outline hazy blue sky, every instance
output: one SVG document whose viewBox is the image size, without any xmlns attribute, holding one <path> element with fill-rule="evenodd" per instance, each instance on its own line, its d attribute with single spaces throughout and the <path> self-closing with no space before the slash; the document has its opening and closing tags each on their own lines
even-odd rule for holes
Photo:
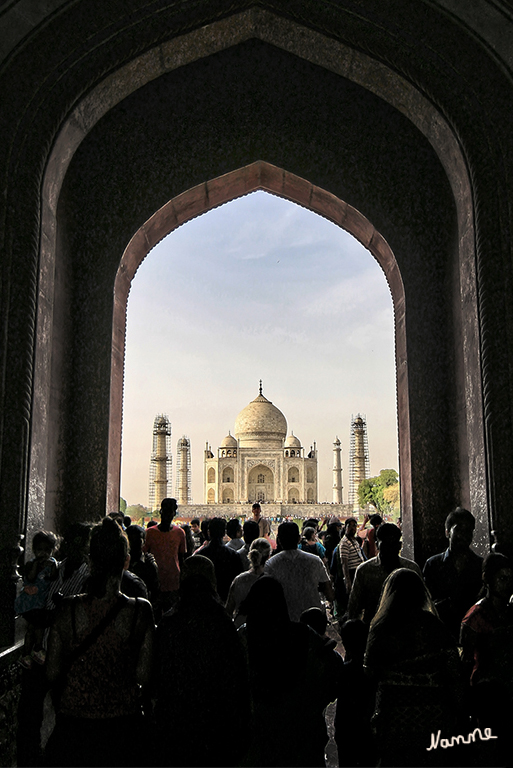
<svg viewBox="0 0 513 768">
<path fill-rule="evenodd" d="M 128 305 L 124 402 L 121 495 L 130 503 L 148 504 L 148 480 L 154 415 L 167 413 L 172 425 L 173 464 L 176 460 L 176 441 L 183 435 L 190 437 L 192 452 L 192 499 L 203 504 L 203 451 L 208 440 L 214 450 L 233 427 L 237 415 L 258 393 L 259 378 L 263 380 L 263 394 L 283 412 L 291 429 L 307 450 L 316 440 L 319 453 L 319 501 L 332 501 L 333 441 L 337 435 L 342 442 L 344 498 L 347 502 L 351 415 L 360 412 L 367 416 L 371 475 L 383 468 L 398 468 L 393 315 L 392 299 L 382 270 L 369 252 L 341 228 L 295 204 L 259 191 L 209 212 L 180 227 L 149 253 L 133 280 Z"/>
</svg>

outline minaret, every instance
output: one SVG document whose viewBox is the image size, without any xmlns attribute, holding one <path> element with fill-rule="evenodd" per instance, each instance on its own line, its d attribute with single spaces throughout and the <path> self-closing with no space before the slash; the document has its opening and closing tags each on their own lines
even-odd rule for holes
<svg viewBox="0 0 513 768">
<path fill-rule="evenodd" d="M 191 503 L 191 468 L 190 441 L 185 435 L 177 441 L 177 466 L 176 489 L 176 497 L 178 505 L 186 505 Z"/>
<path fill-rule="evenodd" d="M 334 454 L 333 477 L 333 503 L 338 504 L 342 504 L 343 502 L 342 469 L 341 460 L 341 444 L 339 439 L 337 436 L 334 442 Z"/>
<path fill-rule="evenodd" d="M 160 414 L 155 417 L 153 429 L 153 448 L 150 461 L 150 471 L 149 504 L 152 511 L 160 509 L 162 499 L 171 495 L 172 481 L 171 431 L 171 427 L 168 416 Z"/>
<path fill-rule="evenodd" d="M 352 418 L 351 425 L 350 473 L 349 503 L 353 505 L 353 510 L 357 511 L 359 509 L 358 490 L 360 483 L 369 476 L 369 457 L 367 437 L 367 428 L 365 415 L 357 414 L 356 418 Z"/>
</svg>

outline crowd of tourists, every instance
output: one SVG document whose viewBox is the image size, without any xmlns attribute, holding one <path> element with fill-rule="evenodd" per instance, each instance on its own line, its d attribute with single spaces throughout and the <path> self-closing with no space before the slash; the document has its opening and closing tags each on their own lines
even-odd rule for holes
<svg viewBox="0 0 513 768">
<path fill-rule="evenodd" d="M 509 765 L 508 724 L 513 697 L 513 567 L 506 554 L 494 550 L 483 559 L 471 549 L 475 522 L 471 512 L 457 507 L 445 520 L 448 549 L 429 558 L 423 567 L 401 555 L 401 528 L 377 515 L 366 516 L 359 529 L 357 520 L 306 520 L 301 529 L 292 520 L 279 524 L 276 541 L 258 503 L 246 523 L 217 517 L 183 526 L 175 525 L 176 500 L 163 499 L 158 524 L 143 528 L 114 513 L 95 525 L 73 524 L 59 541 L 53 533 L 39 531 L 32 540 L 33 557 L 23 566 L 23 584 L 14 609 L 28 625 L 20 662 L 24 668 L 19 714 L 18 765 L 79 766 L 324 766 L 327 741 L 326 707 L 336 701 L 334 732 L 340 766 L 430 766 Z"/>
</svg>

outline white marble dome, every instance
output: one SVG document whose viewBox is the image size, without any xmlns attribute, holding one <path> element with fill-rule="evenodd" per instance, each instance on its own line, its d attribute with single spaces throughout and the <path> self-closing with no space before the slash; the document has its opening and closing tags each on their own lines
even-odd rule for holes
<svg viewBox="0 0 513 768">
<path fill-rule="evenodd" d="M 220 445 L 221 448 L 237 448 L 238 444 L 236 439 L 232 436 L 230 432 L 229 433 L 222 441 Z"/>
<path fill-rule="evenodd" d="M 260 393 L 257 397 L 246 406 L 238 415 L 235 424 L 235 437 L 239 440 L 239 447 L 272 447 L 281 448 L 287 433 L 287 422 L 282 412 Z"/>
<path fill-rule="evenodd" d="M 299 439 L 292 433 L 287 437 L 285 444 L 285 448 L 301 448 L 301 443 Z"/>
</svg>

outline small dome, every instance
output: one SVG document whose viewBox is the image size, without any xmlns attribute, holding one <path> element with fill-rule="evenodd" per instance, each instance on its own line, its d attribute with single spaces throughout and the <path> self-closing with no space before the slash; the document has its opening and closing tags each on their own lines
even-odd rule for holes
<svg viewBox="0 0 513 768">
<path fill-rule="evenodd" d="M 255 447 L 264 446 L 281 448 L 287 433 L 287 422 L 282 412 L 260 393 L 257 397 L 246 406 L 238 415 L 235 424 L 235 434 L 241 447 Z"/>
<path fill-rule="evenodd" d="M 230 432 L 229 433 L 222 441 L 220 445 L 221 448 L 237 448 L 238 444 L 236 439 L 232 436 Z"/>
<path fill-rule="evenodd" d="M 301 443 L 299 439 L 291 432 L 291 434 L 287 439 L 285 443 L 285 447 L 288 448 L 301 448 Z"/>
</svg>

